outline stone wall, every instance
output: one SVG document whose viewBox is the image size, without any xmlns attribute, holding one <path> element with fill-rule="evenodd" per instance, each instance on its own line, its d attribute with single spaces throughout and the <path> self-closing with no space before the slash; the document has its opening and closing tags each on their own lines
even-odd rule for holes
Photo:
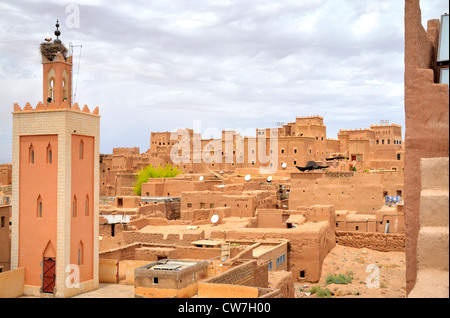
<svg viewBox="0 0 450 318">
<path fill-rule="evenodd" d="M 403 234 L 380 233 L 360 232 L 336 231 L 336 243 L 341 245 L 358 248 L 366 248 L 379 251 L 386 252 L 397 251 L 401 252 L 405 251 L 405 235 Z"/>
</svg>

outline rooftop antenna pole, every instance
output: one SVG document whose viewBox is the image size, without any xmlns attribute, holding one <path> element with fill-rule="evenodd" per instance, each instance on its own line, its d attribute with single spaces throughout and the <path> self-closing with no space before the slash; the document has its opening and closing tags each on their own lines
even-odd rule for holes
<svg viewBox="0 0 450 318">
<path fill-rule="evenodd" d="M 71 89 L 73 94 L 71 95 L 73 96 L 72 100 L 72 104 L 75 103 L 77 90 L 77 86 L 79 74 L 79 72 L 81 61 L 82 45 L 73 45 L 71 41 L 69 44 L 69 47 L 70 55 L 73 56 L 73 48 L 76 47 L 80 47 L 79 61 L 78 64 L 76 78 L 75 86 L 75 90 L 74 91 L 72 86 Z M 73 87 L 73 70 L 72 72 L 72 85 Z"/>
</svg>

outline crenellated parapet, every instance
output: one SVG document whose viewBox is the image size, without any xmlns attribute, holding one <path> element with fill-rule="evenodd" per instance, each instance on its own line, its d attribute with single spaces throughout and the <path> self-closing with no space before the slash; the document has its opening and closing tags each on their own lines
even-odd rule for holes
<svg viewBox="0 0 450 318">
<path fill-rule="evenodd" d="M 392 124 L 376 124 L 370 125 L 371 130 L 372 129 L 382 127 L 396 127 L 401 128 L 402 126 L 398 124 L 394 124 L 394 123 Z"/>
<path fill-rule="evenodd" d="M 296 116 L 296 119 L 316 119 L 316 118 L 324 120 L 323 119 L 323 117 L 318 115 L 313 115 L 311 116 Z"/>
<path fill-rule="evenodd" d="M 88 106 L 86 104 L 81 110 L 79 104 L 75 102 L 72 106 L 66 100 L 58 105 L 53 101 L 47 104 L 40 102 L 33 108 L 30 103 L 26 103 L 22 110 L 18 103 L 14 103 L 14 109 L 13 113 L 28 112 L 40 112 L 57 111 L 66 110 L 79 112 L 87 114 L 99 116 L 99 107 L 97 107 L 91 112 Z"/>
<path fill-rule="evenodd" d="M 340 130 L 338 134 L 344 133 L 355 132 L 364 132 L 362 131 L 374 132 L 373 129 L 365 128 L 357 128 L 355 129 L 340 129 Z"/>
</svg>

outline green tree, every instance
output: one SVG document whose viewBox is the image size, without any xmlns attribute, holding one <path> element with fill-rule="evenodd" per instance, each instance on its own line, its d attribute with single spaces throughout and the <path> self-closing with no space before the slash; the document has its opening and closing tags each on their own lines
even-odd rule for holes
<svg viewBox="0 0 450 318">
<path fill-rule="evenodd" d="M 135 195 L 141 196 L 141 189 L 142 183 L 146 183 L 151 178 L 172 178 L 182 173 L 182 171 L 176 167 L 171 166 L 173 165 L 168 164 L 163 167 L 160 165 L 155 168 L 150 164 L 143 169 L 138 172 L 137 181 L 133 187 Z"/>
</svg>

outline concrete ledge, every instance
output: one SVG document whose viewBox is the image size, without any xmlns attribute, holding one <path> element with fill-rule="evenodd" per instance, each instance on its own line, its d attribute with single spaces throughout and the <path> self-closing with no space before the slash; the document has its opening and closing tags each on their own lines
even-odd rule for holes
<svg viewBox="0 0 450 318">
<path fill-rule="evenodd" d="M 418 269 L 420 270 L 431 269 L 447 271 L 449 270 L 449 227 L 422 227 L 419 231 L 417 247 L 417 253 Z"/>
<path fill-rule="evenodd" d="M 408 298 L 449 298 L 449 271 L 424 270 L 418 272 L 415 285 L 411 292 L 409 293 Z"/>
<path fill-rule="evenodd" d="M 421 185 L 423 190 L 433 189 L 440 190 L 449 190 L 449 157 L 443 157 L 441 158 L 422 158 L 420 162 L 421 176 Z"/>
<path fill-rule="evenodd" d="M 422 190 L 420 198 L 420 223 L 421 227 L 426 226 L 449 226 L 449 192 L 444 190 Z"/>
</svg>

